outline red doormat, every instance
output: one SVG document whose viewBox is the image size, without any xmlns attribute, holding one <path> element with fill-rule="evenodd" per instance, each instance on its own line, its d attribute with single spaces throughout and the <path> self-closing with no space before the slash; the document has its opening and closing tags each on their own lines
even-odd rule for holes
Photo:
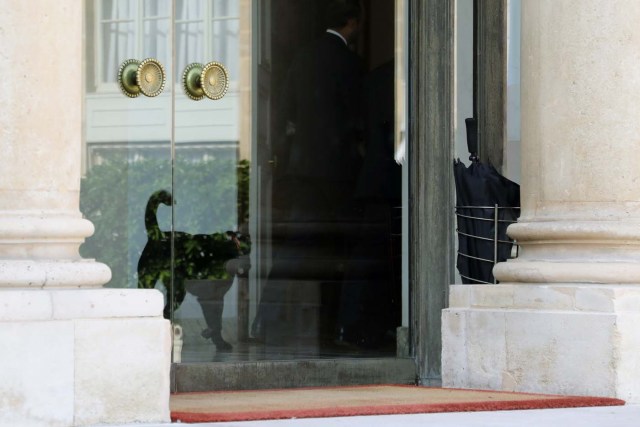
<svg viewBox="0 0 640 427">
<path fill-rule="evenodd" d="M 402 414 L 479 411 L 580 407 L 595 406 L 615 406 L 624 405 L 624 401 L 611 398 L 564 396 L 473 390 L 433 388 L 397 385 L 375 385 L 371 386 L 329 387 L 266 390 L 183 393 L 171 394 L 171 420 L 185 423 L 302 418 L 335 417 L 342 416 Z"/>
</svg>

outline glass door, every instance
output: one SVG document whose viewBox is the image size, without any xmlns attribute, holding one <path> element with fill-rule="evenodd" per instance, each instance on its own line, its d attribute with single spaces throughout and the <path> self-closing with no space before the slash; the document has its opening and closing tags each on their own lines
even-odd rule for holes
<svg viewBox="0 0 640 427">
<path fill-rule="evenodd" d="M 257 17 L 261 40 L 259 56 L 258 79 L 263 85 L 259 98 L 265 104 L 257 114 L 268 122 L 265 145 L 270 151 L 261 167 L 263 180 L 270 183 L 270 223 L 263 227 L 269 231 L 270 268 L 265 276 L 256 318 L 252 322 L 252 334 L 264 342 L 266 353 L 275 357 L 310 358 L 381 357 L 396 355 L 396 329 L 400 324 L 400 166 L 393 160 L 394 104 L 393 2 L 290 2 L 267 2 Z M 375 111 L 369 108 L 375 105 L 382 107 Z"/>
<path fill-rule="evenodd" d="M 173 71 L 172 2 L 167 0 L 97 0 L 84 3 L 86 12 L 85 129 L 83 147 L 81 197 L 81 211 L 95 225 L 95 234 L 81 246 L 82 257 L 101 259 L 112 269 L 112 279 L 106 286 L 136 288 L 142 282 L 147 287 L 154 287 L 156 282 L 170 284 L 172 208 L 169 199 L 172 187 L 173 107 Z M 139 273 L 153 263 L 158 273 L 153 277 Z M 148 246 L 148 241 L 158 242 L 155 246 Z"/>
<path fill-rule="evenodd" d="M 408 297 L 402 238 L 404 207 L 400 147 L 404 147 L 404 71 L 406 67 L 399 16 L 404 13 L 404 2 L 300 0 L 95 0 L 86 2 L 86 140 L 81 203 L 83 212 L 96 226 L 96 234 L 83 245 L 83 255 L 110 264 L 115 276 L 107 286 L 157 288 L 165 294 L 165 315 L 173 323 L 175 363 L 266 361 L 395 357 L 399 350 L 408 356 L 406 343 L 399 344 L 398 328 L 408 327 Z"/>
<path fill-rule="evenodd" d="M 249 196 L 250 174 L 252 159 L 251 73 L 246 56 L 250 54 L 251 14 L 241 8 L 241 2 L 234 0 L 177 0 L 175 4 L 176 76 L 174 175 L 174 194 L 173 323 L 182 329 L 183 344 L 180 359 L 185 362 L 205 362 L 225 360 L 241 351 L 247 337 L 247 311 L 251 248 Z"/>
</svg>

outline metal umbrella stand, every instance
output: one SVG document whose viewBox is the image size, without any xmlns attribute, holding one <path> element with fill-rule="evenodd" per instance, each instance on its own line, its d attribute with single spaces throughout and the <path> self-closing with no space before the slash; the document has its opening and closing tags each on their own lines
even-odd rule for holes
<svg viewBox="0 0 640 427">
<path fill-rule="evenodd" d="M 479 161 L 475 128 L 476 124 L 474 119 L 467 119 L 467 140 L 471 163 L 468 167 L 459 160 L 454 161 L 454 173 L 456 189 L 456 205 L 455 209 L 457 224 L 456 232 L 458 237 L 457 268 L 464 284 L 484 284 L 497 283 L 491 271 L 495 264 L 511 258 L 515 242 L 506 235 L 507 226 L 516 222 L 520 214 L 520 190 L 519 185 L 502 176 L 493 166 Z"/>
</svg>

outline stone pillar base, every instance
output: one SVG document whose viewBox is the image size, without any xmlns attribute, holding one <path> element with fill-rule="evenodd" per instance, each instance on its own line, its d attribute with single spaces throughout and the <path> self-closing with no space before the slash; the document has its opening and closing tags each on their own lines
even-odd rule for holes
<svg viewBox="0 0 640 427">
<path fill-rule="evenodd" d="M 170 324 L 162 317 L 163 295 L 154 290 L 114 289 L 74 290 L 0 290 L 0 366 L 3 370 L 0 385 L 0 425 L 59 426 L 84 426 L 102 424 L 169 421 L 170 363 Z"/>
<path fill-rule="evenodd" d="M 443 346 L 442 361 L 443 387 L 487 389 L 524 392 L 615 397 L 636 404 L 640 403 L 640 306 L 640 287 L 627 285 L 505 285 L 481 286 L 457 285 L 451 287 L 450 308 L 443 310 L 442 327 Z"/>
</svg>

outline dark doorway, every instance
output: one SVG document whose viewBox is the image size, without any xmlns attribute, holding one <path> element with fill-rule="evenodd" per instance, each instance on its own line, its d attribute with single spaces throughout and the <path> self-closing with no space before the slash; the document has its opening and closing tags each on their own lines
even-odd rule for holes
<svg viewBox="0 0 640 427">
<path fill-rule="evenodd" d="M 350 123 L 354 136 L 348 143 L 336 150 L 332 160 L 323 157 L 331 148 L 330 138 L 315 140 L 316 147 L 296 156 L 295 149 L 305 140 L 296 137 L 303 132 L 304 121 L 322 131 L 316 120 L 332 121 L 322 116 L 325 107 L 312 110 L 316 117 L 296 120 L 283 116 L 283 106 L 292 90 L 333 90 L 334 85 L 324 85 L 322 79 L 334 79 L 337 72 L 330 56 L 310 71 L 299 65 L 308 74 L 326 72 L 326 76 L 312 75 L 305 80 L 290 71 L 299 63 L 319 60 L 311 50 L 316 42 L 326 35 L 325 9 L 330 2 L 325 0 L 273 0 L 271 14 L 269 81 L 269 136 L 267 144 L 271 153 L 265 157 L 264 168 L 271 171 L 271 176 L 263 179 L 271 183 L 270 223 L 268 236 L 271 254 L 271 268 L 265 272 L 262 299 L 251 332 L 253 339 L 264 344 L 266 358 L 288 357 L 367 357 L 396 356 L 396 329 L 401 323 L 401 168 L 393 161 L 394 133 L 394 2 L 383 0 L 364 0 L 359 38 L 348 48 L 359 57 L 360 74 L 356 99 L 337 101 L 337 110 L 346 102 L 358 110 L 357 123 Z M 298 95 L 297 111 L 305 108 L 304 100 L 313 100 L 315 95 Z M 325 173 L 317 170 L 323 162 L 333 162 Z M 292 164 L 296 161 L 306 162 L 304 167 Z"/>
</svg>

